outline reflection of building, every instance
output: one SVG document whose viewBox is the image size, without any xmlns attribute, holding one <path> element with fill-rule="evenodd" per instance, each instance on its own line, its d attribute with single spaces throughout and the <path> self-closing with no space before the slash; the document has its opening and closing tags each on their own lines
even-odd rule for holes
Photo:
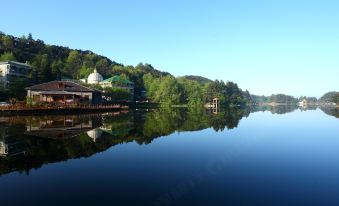
<svg viewBox="0 0 339 206">
<path fill-rule="evenodd" d="M 43 103 L 66 104 L 77 104 L 81 103 L 88 104 L 96 104 L 101 103 L 102 96 L 101 91 L 85 87 L 79 84 L 69 81 L 52 81 L 50 82 L 36 85 L 26 88 L 27 92 L 27 96 L 31 99 L 33 103 Z"/>
<path fill-rule="evenodd" d="M 301 100 L 299 103 L 298 101 L 298 106 L 302 107 L 306 107 L 307 105 L 307 101 L 308 100 L 305 99 Z"/>
<path fill-rule="evenodd" d="M 9 136 L 7 129 L 7 127 L 0 127 L 0 156 L 12 156 L 21 154 L 25 153 L 25 144 L 23 140 Z"/>
<path fill-rule="evenodd" d="M 11 82 L 18 78 L 26 78 L 28 74 L 31 69 L 29 65 L 27 64 L 22 63 L 13 61 L 6 61 L 4 62 L 0 62 L 0 84 L 2 83 L 5 88 L 7 88 Z"/>
<path fill-rule="evenodd" d="M 92 130 L 91 130 L 87 132 L 87 135 L 91 138 L 92 138 L 95 143 L 96 141 L 96 139 L 100 138 L 102 136 L 103 132 L 103 131 L 97 128 Z"/>
<path fill-rule="evenodd" d="M 28 135 L 42 137 L 56 139 L 60 139 L 69 138 L 77 136 L 82 133 L 89 131 L 98 126 L 95 121 L 93 123 L 91 116 L 86 117 L 72 116 L 57 116 L 53 117 L 39 118 L 32 118 L 27 121 L 26 126 L 26 134 Z"/>
<path fill-rule="evenodd" d="M 216 97 L 214 98 L 213 98 L 211 102 L 207 103 L 205 106 L 206 108 L 214 110 L 213 111 L 213 113 L 217 113 L 220 112 L 220 99 Z"/>
</svg>

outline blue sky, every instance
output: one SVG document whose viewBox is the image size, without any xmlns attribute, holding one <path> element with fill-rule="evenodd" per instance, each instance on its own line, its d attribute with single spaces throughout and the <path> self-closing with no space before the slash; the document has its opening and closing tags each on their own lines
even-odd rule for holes
<svg viewBox="0 0 339 206">
<path fill-rule="evenodd" d="M 47 43 L 94 51 L 120 63 L 134 65 L 140 62 L 146 62 L 161 70 L 167 71 L 177 76 L 188 74 L 204 76 L 213 79 L 231 80 L 238 83 L 241 88 L 246 89 L 255 94 L 285 93 L 295 95 L 319 96 L 330 90 L 339 90 L 339 1 L 333 0 L 233 0 L 215 1 L 211 0 L 201 1 L 167 0 L 169 1 L 149 0 L 94 1 L 78 0 L 38 1 L 0 0 L 2 11 L 0 25 L 0 31 L 17 36 L 26 35 L 31 32 L 34 38 L 42 39 Z"/>
</svg>

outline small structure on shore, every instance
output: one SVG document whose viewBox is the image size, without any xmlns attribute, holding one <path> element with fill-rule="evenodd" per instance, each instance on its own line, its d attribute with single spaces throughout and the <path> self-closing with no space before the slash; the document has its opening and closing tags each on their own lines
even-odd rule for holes
<svg viewBox="0 0 339 206">
<path fill-rule="evenodd" d="M 215 113 L 216 113 L 220 112 L 220 99 L 217 97 L 216 97 L 212 99 L 212 101 L 206 104 L 205 103 L 205 107 L 212 110 L 214 114 Z"/>
<path fill-rule="evenodd" d="M 33 103 L 43 103 L 67 105 L 68 104 L 100 104 L 102 100 L 102 92 L 98 90 L 89 88 L 86 87 L 71 81 L 53 81 L 45 83 L 31 86 L 26 88 L 27 92 L 27 98 Z"/>
<path fill-rule="evenodd" d="M 212 109 L 216 109 L 220 108 L 220 99 L 216 97 L 212 99 L 212 101 L 206 104 L 205 105 L 206 108 Z"/>
</svg>

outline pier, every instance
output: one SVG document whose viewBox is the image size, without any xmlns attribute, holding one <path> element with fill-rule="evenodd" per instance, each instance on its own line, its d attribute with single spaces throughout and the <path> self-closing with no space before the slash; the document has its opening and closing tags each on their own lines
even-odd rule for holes
<svg viewBox="0 0 339 206">
<path fill-rule="evenodd" d="M 5 114 L 30 114 L 49 113 L 65 113 L 72 112 L 76 113 L 81 112 L 105 111 L 108 111 L 124 109 L 128 109 L 129 107 L 125 105 L 115 104 L 111 104 L 113 105 L 62 105 L 54 106 L 50 105 L 38 106 L 33 106 L 21 105 L 1 106 L 0 109 L 0 113 Z"/>
</svg>

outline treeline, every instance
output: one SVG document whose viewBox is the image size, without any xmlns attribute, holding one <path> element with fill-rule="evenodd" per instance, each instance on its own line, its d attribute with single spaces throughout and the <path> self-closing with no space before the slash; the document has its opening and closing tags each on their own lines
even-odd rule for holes
<svg viewBox="0 0 339 206">
<path fill-rule="evenodd" d="M 282 104 L 297 104 L 298 100 L 299 99 L 292 96 L 283 94 L 273 94 L 270 96 L 264 96 L 252 95 L 252 99 L 258 104 L 262 104 L 260 103 L 267 104 L 273 103 Z"/>
<path fill-rule="evenodd" d="M 98 72 L 102 74 L 104 78 L 108 78 L 114 75 L 119 75 L 135 83 L 134 94 L 134 100 L 143 100 L 145 92 L 148 100 L 165 105 L 180 105 L 185 104 L 189 106 L 201 106 L 210 101 L 215 97 L 219 98 L 223 106 L 245 105 L 251 103 L 251 97 L 248 91 L 242 91 L 234 82 L 213 81 L 203 77 L 195 76 L 186 76 L 177 78 L 166 72 L 159 71 L 149 64 L 145 64 L 141 63 L 135 66 L 125 65 L 115 62 L 104 56 L 99 55 L 87 50 L 81 50 L 71 49 L 67 47 L 51 45 L 46 44 L 40 39 L 33 39 L 32 35 L 16 37 L 0 32 L 0 61 L 12 60 L 22 62 L 26 62 L 34 68 L 27 81 L 12 84 L 13 88 L 7 91 L 7 97 L 3 93 L 2 98 L 13 97 L 23 99 L 25 95 L 24 87 L 30 84 L 36 84 L 65 78 L 72 79 L 76 79 L 85 78 L 96 68 Z M 112 91 L 115 95 L 111 95 L 114 99 L 118 98 L 120 100 L 128 98 L 124 91 Z M 0 93 L 5 91 L 0 89 Z"/>
<path fill-rule="evenodd" d="M 190 79 L 186 77 L 182 77 L 176 78 L 172 76 L 159 77 L 155 77 L 150 74 L 146 74 L 143 78 L 145 87 L 147 92 L 147 98 L 155 102 L 161 103 L 165 105 L 180 105 L 197 106 L 201 106 L 208 102 L 211 102 L 213 98 L 219 98 L 221 106 L 243 106 L 251 104 L 251 97 L 249 91 L 243 91 L 239 88 L 237 84 L 229 81 L 226 84 L 222 81 L 211 81 L 203 82 Z"/>
</svg>

